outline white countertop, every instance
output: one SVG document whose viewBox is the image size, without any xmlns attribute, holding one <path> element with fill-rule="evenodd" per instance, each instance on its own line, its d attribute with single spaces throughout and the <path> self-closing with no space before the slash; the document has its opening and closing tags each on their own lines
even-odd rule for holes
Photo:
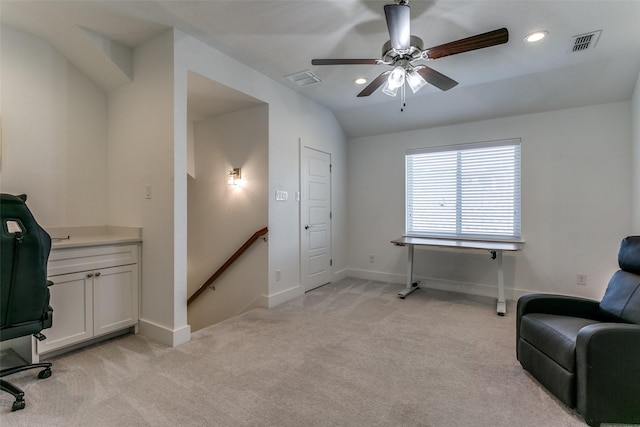
<svg viewBox="0 0 640 427">
<path fill-rule="evenodd" d="M 116 244 L 139 243 L 142 241 L 142 228 L 136 227 L 95 226 L 94 226 L 89 227 L 53 227 L 46 229 L 52 240 L 52 250 L 68 248 L 95 246 L 110 244 Z"/>
</svg>

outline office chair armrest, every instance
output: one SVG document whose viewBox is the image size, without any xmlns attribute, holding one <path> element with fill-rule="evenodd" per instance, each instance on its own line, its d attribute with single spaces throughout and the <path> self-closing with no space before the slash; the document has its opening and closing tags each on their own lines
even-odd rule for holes
<svg viewBox="0 0 640 427">
<path fill-rule="evenodd" d="M 579 411 L 590 425 L 600 422 L 631 423 L 640 423 L 640 352 L 640 325 L 621 323 L 601 323 L 587 326 L 581 329 L 576 340 L 576 378 L 577 406 Z"/>
</svg>

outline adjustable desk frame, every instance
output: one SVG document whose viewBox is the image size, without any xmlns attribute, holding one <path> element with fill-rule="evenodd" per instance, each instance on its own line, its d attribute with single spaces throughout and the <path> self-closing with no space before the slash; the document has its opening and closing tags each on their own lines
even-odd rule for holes
<svg viewBox="0 0 640 427">
<path fill-rule="evenodd" d="M 420 246 L 471 249 L 479 249 L 488 250 L 491 254 L 491 258 L 497 260 L 498 274 L 498 291 L 497 314 L 503 316 L 506 312 L 506 302 L 504 292 L 503 251 L 518 251 L 520 247 L 519 243 L 484 241 L 475 241 L 411 237 L 404 237 L 390 241 L 397 246 L 408 246 L 407 287 L 398 294 L 401 300 L 419 288 L 418 283 L 413 281 L 414 246 Z"/>
</svg>

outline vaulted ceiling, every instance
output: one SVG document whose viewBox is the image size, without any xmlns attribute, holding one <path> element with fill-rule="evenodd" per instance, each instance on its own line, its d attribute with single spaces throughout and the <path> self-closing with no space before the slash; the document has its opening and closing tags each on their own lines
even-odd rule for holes
<svg viewBox="0 0 640 427">
<path fill-rule="evenodd" d="M 23 1 L 1 0 L 0 19 L 3 24 L 34 34 L 46 40 L 107 91 L 127 82 L 127 69 L 104 65 L 104 57 L 95 48 L 95 44 L 110 40 L 115 47 L 132 48 L 173 26 L 207 43 L 237 60 L 331 109 L 349 137 L 354 137 L 595 104 L 630 100 L 640 69 L 640 1 L 528 0 L 451 0 L 411 1 L 411 33 L 421 38 L 427 48 L 504 27 L 509 31 L 509 43 L 428 61 L 428 66 L 460 82 L 446 93 L 428 84 L 415 95 L 408 90 L 405 111 L 400 111 L 400 99 L 387 96 L 378 90 L 368 97 L 355 97 L 363 88 L 354 84 L 354 78 L 365 77 L 370 81 L 390 67 L 383 65 L 311 66 L 312 58 L 381 58 L 383 44 L 389 39 L 383 7 L 394 0 L 320 0 L 104 1 Z M 573 36 L 601 30 L 596 43 L 584 51 L 572 52 Z M 301 88 L 284 77 L 305 70 L 314 73 L 321 81 Z M 549 36 L 535 44 L 526 43 L 523 37 L 535 30 L 546 30 Z M 94 47 L 87 43 L 87 37 L 94 39 Z"/>
</svg>

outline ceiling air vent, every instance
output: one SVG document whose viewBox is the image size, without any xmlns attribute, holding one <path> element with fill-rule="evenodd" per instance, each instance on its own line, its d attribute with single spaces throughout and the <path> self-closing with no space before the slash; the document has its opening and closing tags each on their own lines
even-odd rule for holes
<svg viewBox="0 0 640 427">
<path fill-rule="evenodd" d="M 284 77 L 286 78 L 294 83 L 299 86 L 305 86 L 316 83 L 322 80 L 317 76 L 311 72 L 307 70 L 293 74 L 287 75 Z"/>
<path fill-rule="evenodd" d="M 601 30 L 591 32 L 574 36 L 572 37 L 571 44 L 569 48 L 569 52 L 578 52 L 593 48 L 596 44 L 598 40 L 601 33 Z"/>
</svg>

